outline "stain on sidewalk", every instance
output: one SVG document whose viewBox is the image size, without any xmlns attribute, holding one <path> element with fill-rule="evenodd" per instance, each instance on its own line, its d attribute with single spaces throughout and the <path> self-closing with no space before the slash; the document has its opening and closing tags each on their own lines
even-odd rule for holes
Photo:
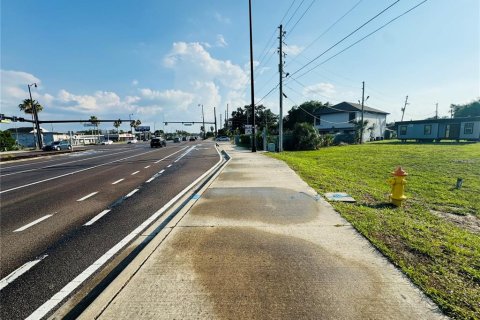
<svg viewBox="0 0 480 320">
<path fill-rule="evenodd" d="M 318 204 L 315 199 L 304 193 L 298 192 L 284 188 L 270 188 L 259 187 L 255 188 L 209 188 L 202 197 L 202 199 L 191 211 L 191 216 L 207 216 L 219 218 L 239 220 L 258 221 L 266 223 L 279 225 L 305 223 L 313 220 L 317 218 L 319 210 Z"/>
<path fill-rule="evenodd" d="M 381 282 L 367 266 L 343 259 L 330 253 L 323 248 L 310 242 L 288 236 L 274 234 L 252 228 L 211 228 L 207 229 L 185 228 L 172 239 L 171 249 L 176 253 L 176 259 L 183 257 L 189 260 L 199 282 L 212 303 L 216 318 L 223 319 L 371 319 L 380 314 L 398 314 L 392 305 L 385 305 Z"/>
</svg>

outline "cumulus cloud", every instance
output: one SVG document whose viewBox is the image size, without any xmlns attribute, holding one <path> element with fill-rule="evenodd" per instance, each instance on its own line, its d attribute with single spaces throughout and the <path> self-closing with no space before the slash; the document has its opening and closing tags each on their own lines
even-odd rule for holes
<svg viewBox="0 0 480 320">
<path fill-rule="evenodd" d="M 319 96 L 323 96 L 330 97 L 334 94 L 336 93 L 335 87 L 333 84 L 329 83 L 319 83 L 317 84 L 311 85 L 304 88 L 303 93 L 306 96 L 314 98 L 314 97 Z"/>
<path fill-rule="evenodd" d="M 179 42 L 173 44 L 172 51 L 164 58 L 164 65 L 169 68 L 173 69 L 177 75 L 190 82 L 200 80 L 220 82 L 224 86 L 236 90 L 243 89 L 248 82 L 248 78 L 246 72 L 237 65 L 228 60 L 218 60 L 213 58 L 204 48 L 200 43 L 191 43 Z"/>
<path fill-rule="evenodd" d="M 301 53 L 304 49 L 304 47 L 302 47 L 295 45 L 284 46 L 283 51 L 288 55 L 295 56 Z"/>
</svg>

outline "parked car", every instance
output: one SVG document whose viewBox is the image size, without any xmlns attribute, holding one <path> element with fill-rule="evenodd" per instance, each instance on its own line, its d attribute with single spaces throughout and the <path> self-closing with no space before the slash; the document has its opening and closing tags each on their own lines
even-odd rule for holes
<svg viewBox="0 0 480 320">
<path fill-rule="evenodd" d="M 69 141 L 65 140 L 60 140 L 62 141 L 55 141 L 50 144 L 43 147 L 43 150 L 46 151 L 52 151 L 67 150 L 71 150 L 72 148 L 72 147 Z"/>
<path fill-rule="evenodd" d="M 108 145 L 113 144 L 113 141 L 111 140 L 106 140 L 101 143 L 103 145 Z"/>
<path fill-rule="evenodd" d="M 155 137 L 151 139 L 150 144 L 151 148 L 158 147 L 165 147 L 166 145 L 166 140 L 160 137 Z"/>
<path fill-rule="evenodd" d="M 230 141 L 230 138 L 226 136 L 220 136 L 216 138 L 216 141 Z"/>
<path fill-rule="evenodd" d="M 189 141 L 195 141 L 196 140 L 194 136 L 190 136 L 189 139 Z"/>
<path fill-rule="evenodd" d="M 182 137 L 182 141 L 187 141 L 187 137 L 183 136 L 185 137 Z"/>
<path fill-rule="evenodd" d="M 136 139 L 130 139 L 132 140 L 128 140 L 127 143 L 128 144 L 133 144 L 138 143 L 138 140 Z"/>
<path fill-rule="evenodd" d="M 174 143 L 179 143 L 180 142 L 180 138 L 179 137 L 175 137 L 173 140 Z"/>
</svg>

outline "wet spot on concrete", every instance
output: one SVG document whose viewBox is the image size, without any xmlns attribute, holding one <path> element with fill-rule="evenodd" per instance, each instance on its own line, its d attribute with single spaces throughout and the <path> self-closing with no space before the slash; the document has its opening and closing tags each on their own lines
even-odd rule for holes
<svg viewBox="0 0 480 320">
<path fill-rule="evenodd" d="M 356 319 L 377 318 L 376 315 L 391 311 L 392 306 L 382 306 L 379 297 L 383 295 L 379 287 L 381 282 L 367 267 L 341 258 L 310 242 L 287 236 L 277 235 L 252 228 L 211 228 L 207 229 L 187 228 L 176 236 L 172 244 L 172 248 L 176 254 L 184 257 L 192 266 L 206 296 L 212 301 L 216 319 Z"/>
<path fill-rule="evenodd" d="M 290 224 L 305 223 L 314 220 L 318 215 L 318 205 L 314 198 L 304 193 L 294 191 L 290 189 L 278 188 L 256 187 L 258 188 L 210 188 L 202 195 L 203 201 L 197 204 L 191 211 L 192 216 L 211 216 L 220 218 L 240 220 L 249 220 L 281 225 Z"/>
</svg>

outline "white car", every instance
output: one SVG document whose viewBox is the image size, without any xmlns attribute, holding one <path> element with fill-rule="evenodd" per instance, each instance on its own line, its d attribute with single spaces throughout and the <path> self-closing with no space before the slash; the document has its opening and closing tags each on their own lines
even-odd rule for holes
<svg viewBox="0 0 480 320">
<path fill-rule="evenodd" d="M 138 140 L 136 139 L 131 139 L 133 140 L 128 140 L 128 142 L 126 143 L 130 144 L 134 144 L 138 142 Z"/>
<path fill-rule="evenodd" d="M 103 145 L 108 145 L 113 144 L 113 141 L 111 140 L 106 140 L 101 143 Z"/>
<path fill-rule="evenodd" d="M 217 137 L 216 141 L 230 141 L 230 138 L 226 136 L 221 136 Z"/>
</svg>

